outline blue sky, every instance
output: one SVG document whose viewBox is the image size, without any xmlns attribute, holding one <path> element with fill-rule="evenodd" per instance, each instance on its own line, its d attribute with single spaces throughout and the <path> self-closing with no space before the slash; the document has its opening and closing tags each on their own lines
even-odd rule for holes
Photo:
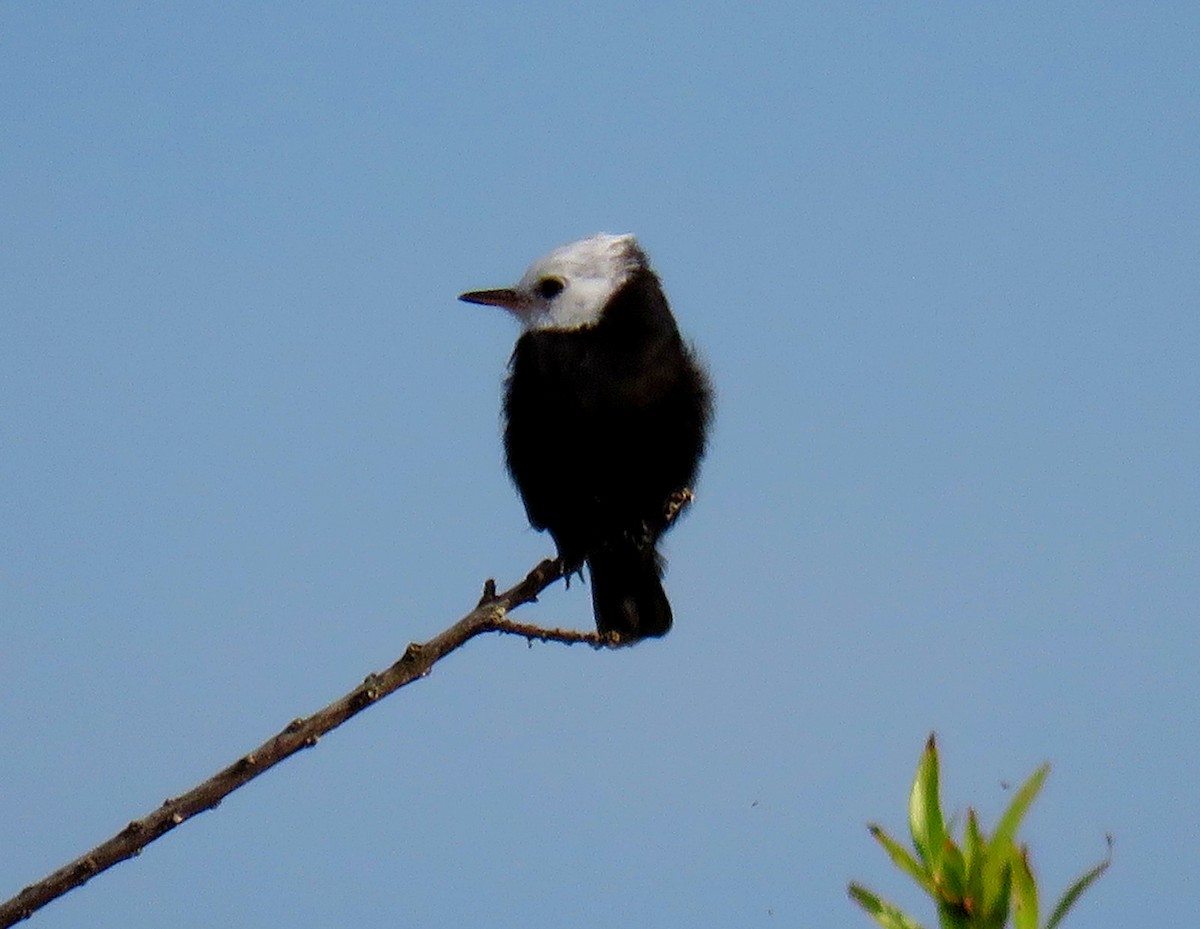
<svg viewBox="0 0 1200 929">
<path fill-rule="evenodd" d="M 845 4 L 826 5 L 290 4 L 4 4 L 0 14 L 0 598 L 0 896 L 7 897 L 349 688 L 473 606 L 484 578 L 514 581 L 551 548 L 529 528 L 500 463 L 499 390 L 516 327 L 503 313 L 454 301 L 463 289 L 508 284 L 550 247 L 597 230 L 638 233 L 719 390 L 718 417 L 695 508 L 667 543 L 676 628 L 667 639 L 614 653 L 478 639 L 404 690 L 125 864 L 39 913 L 36 926 L 749 926 L 868 926 L 844 895 L 851 878 L 920 908 L 865 832 L 869 820 L 903 832 L 907 782 L 929 731 L 942 739 L 946 806 L 994 818 L 1015 783 L 1046 759 L 1055 767 L 1026 831 L 1046 890 L 1056 893 L 1115 841 L 1115 864 L 1067 925 L 1187 925 L 1198 839 L 1200 472 L 1200 107 L 1195 4 Z M 523 620 L 588 628 L 589 597 L 573 584 L 518 614 Z"/>
</svg>

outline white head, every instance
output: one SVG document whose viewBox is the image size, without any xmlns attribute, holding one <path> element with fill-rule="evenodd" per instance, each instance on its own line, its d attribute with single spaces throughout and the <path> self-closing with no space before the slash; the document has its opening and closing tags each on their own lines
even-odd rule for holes
<svg viewBox="0 0 1200 929">
<path fill-rule="evenodd" d="M 560 247 L 534 262 L 514 287 L 496 290 L 474 291 L 462 294 L 459 299 L 469 302 L 504 307 L 519 318 L 525 330 L 573 330 L 595 325 L 609 300 L 645 262 L 645 258 L 633 235 L 598 234 Z"/>
</svg>

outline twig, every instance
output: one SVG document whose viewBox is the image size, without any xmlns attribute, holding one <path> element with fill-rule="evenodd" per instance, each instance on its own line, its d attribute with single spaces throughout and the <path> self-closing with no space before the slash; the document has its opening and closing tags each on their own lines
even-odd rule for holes
<svg viewBox="0 0 1200 929">
<path fill-rule="evenodd" d="M 523 636 L 529 641 L 557 642 L 569 645 L 583 643 L 598 648 L 620 647 L 623 643 L 616 635 L 547 628 L 513 622 L 506 615 L 521 605 L 534 602 L 539 594 L 565 575 L 558 559 L 545 559 L 521 581 L 507 590 L 497 594 L 494 580 L 488 579 L 476 608 L 450 627 L 424 644 L 410 643 L 401 658 L 383 672 L 370 674 L 357 688 L 310 716 L 293 720 L 282 731 L 204 782 L 178 797 L 170 798 L 148 815 L 133 821 L 107 841 L 0 904 L 0 929 L 5 929 L 29 917 L 43 906 L 120 862 L 139 854 L 145 846 L 197 814 L 216 807 L 228 794 L 300 750 L 314 746 L 321 736 L 400 688 L 428 675 L 436 662 L 481 633 L 494 632 Z M 665 505 L 665 526 L 675 521 L 694 498 L 690 488 L 673 493 Z"/>
<path fill-rule="evenodd" d="M 488 580 L 478 605 L 462 619 L 427 642 L 410 644 L 401 658 L 384 671 L 369 675 L 358 687 L 312 715 L 291 721 L 282 731 L 207 780 L 182 795 L 167 800 L 153 812 L 130 823 L 113 837 L 0 905 L 0 929 L 5 929 L 28 917 L 42 907 L 118 863 L 139 854 L 145 846 L 197 814 L 217 806 L 225 796 L 297 752 L 315 745 L 319 738 L 369 706 L 402 687 L 429 674 L 436 662 L 481 633 L 496 632 L 523 636 L 530 641 L 585 643 L 599 649 L 620 644 L 596 633 L 554 629 L 516 623 L 505 618 L 512 609 L 534 601 L 541 592 L 562 577 L 561 565 L 554 559 L 544 560 L 512 588 L 497 594 L 494 581 Z"/>
</svg>

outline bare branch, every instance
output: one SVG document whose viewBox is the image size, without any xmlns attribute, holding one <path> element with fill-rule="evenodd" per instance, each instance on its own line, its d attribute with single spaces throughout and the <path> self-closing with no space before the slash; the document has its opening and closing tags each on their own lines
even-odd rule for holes
<svg viewBox="0 0 1200 929">
<path fill-rule="evenodd" d="M 5 929 L 29 917 L 43 906 L 120 862 L 139 854 L 145 846 L 199 813 L 217 806 L 225 796 L 300 750 L 314 746 L 323 735 L 400 688 L 428 675 L 436 662 L 481 633 L 492 632 L 522 636 L 529 641 L 557 642 L 568 645 L 582 643 L 598 648 L 620 647 L 624 643 L 614 635 L 547 628 L 513 622 L 506 615 L 521 605 L 534 602 L 542 591 L 565 576 L 558 559 L 544 559 L 521 582 L 498 594 L 494 579 L 487 580 L 477 607 L 452 626 L 423 644 L 411 643 L 399 660 L 382 672 L 370 674 L 358 687 L 310 716 L 293 720 L 280 732 L 215 775 L 180 796 L 169 799 L 148 815 L 133 821 L 107 841 L 0 904 L 0 929 Z M 685 488 L 672 495 L 666 503 L 665 521 L 669 526 L 694 499 L 691 490 Z"/>
<path fill-rule="evenodd" d="M 298 751 L 316 745 L 320 737 L 399 688 L 428 675 L 436 662 L 481 633 L 500 632 L 548 642 L 585 643 L 600 648 L 619 644 L 593 632 L 584 633 L 515 623 L 505 618 L 512 609 L 534 601 L 541 592 L 562 577 L 561 565 L 554 559 L 546 559 L 533 569 L 522 581 L 498 594 L 493 580 L 488 581 L 478 605 L 462 619 L 427 642 L 410 644 L 401 658 L 384 671 L 370 674 L 358 687 L 308 717 L 295 719 L 276 735 L 193 789 L 164 803 L 148 815 L 133 821 L 106 841 L 0 905 L 0 929 L 4 929 L 28 917 L 43 906 L 118 863 L 140 853 L 145 846 L 197 814 L 217 806 L 224 797 Z"/>
</svg>

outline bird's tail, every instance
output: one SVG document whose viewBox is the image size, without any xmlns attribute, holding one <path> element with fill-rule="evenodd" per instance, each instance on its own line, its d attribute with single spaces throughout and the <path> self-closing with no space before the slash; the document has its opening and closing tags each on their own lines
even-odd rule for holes
<svg viewBox="0 0 1200 929">
<path fill-rule="evenodd" d="M 621 543 L 605 545 L 588 555 L 592 597 L 597 628 L 600 633 L 616 633 L 620 640 L 632 642 L 647 637 L 657 637 L 666 634 L 672 626 L 672 611 L 661 582 L 662 568 L 661 560 L 653 545 L 640 545 L 624 539 Z"/>
</svg>

